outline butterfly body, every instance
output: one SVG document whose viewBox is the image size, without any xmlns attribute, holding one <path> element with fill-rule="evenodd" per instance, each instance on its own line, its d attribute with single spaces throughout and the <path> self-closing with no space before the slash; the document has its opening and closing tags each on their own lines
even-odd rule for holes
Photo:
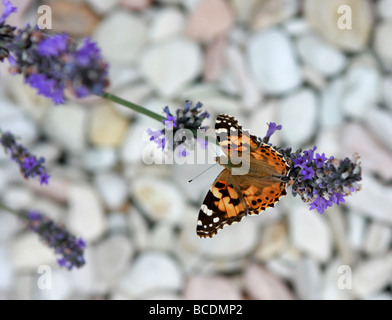
<svg viewBox="0 0 392 320">
<path fill-rule="evenodd" d="M 220 146 L 226 155 L 216 158 L 217 162 L 224 167 L 223 171 L 218 175 L 207 194 L 200 210 L 196 229 L 198 237 L 212 237 L 222 228 L 235 222 L 239 222 L 244 216 L 258 214 L 269 207 L 273 207 L 280 197 L 286 194 L 286 184 L 282 178 L 287 176 L 289 168 L 283 156 L 269 145 L 262 142 L 241 127 L 234 118 L 226 115 L 219 115 L 216 120 L 215 129 Z"/>
</svg>

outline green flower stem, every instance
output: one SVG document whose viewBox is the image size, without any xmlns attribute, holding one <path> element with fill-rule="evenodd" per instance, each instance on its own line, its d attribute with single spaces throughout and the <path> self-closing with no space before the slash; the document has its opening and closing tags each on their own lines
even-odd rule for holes
<svg viewBox="0 0 392 320">
<path fill-rule="evenodd" d="M 143 107 L 136 104 L 132 103 L 117 96 L 106 92 L 103 92 L 102 97 L 107 99 L 124 106 L 137 112 L 143 114 L 160 122 L 162 122 L 165 118 L 165 117 L 149 110 Z"/>
<path fill-rule="evenodd" d="M 23 217 L 20 212 L 17 211 L 10 208 L 4 204 L 0 202 L 0 209 L 8 212 L 20 218 L 24 218 Z"/>
<path fill-rule="evenodd" d="M 102 97 L 124 106 L 137 112 L 145 115 L 162 123 L 164 119 L 167 119 L 165 117 L 149 110 L 141 106 L 128 101 L 121 98 L 115 95 L 105 92 L 103 92 Z M 200 131 L 201 137 L 208 141 L 211 139 L 214 139 L 215 144 L 219 146 L 219 144 L 216 139 L 208 136 L 201 132 Z M 196 129 L 192 130 L 192 132 L 196 138 L 198 133 Z"/>
</svg>

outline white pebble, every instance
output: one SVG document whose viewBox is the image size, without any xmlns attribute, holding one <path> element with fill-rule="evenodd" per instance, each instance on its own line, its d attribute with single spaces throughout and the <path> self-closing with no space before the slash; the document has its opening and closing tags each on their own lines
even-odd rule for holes
<svg viewBox="0 0 392 320">
<path fill-rule="evenodd" d="M 144 53 L 141 59 L 141 69 L 146 78 L 157 91 L 163 96 L 170 97 L 176 94 L 200 74 L 202 65 L 202 60 L 201 51 L 198 45 L 194 42 L 185 38 L 176 38 L 163 43 L 154 45 L 148 48 Z"/>
<path fill-rule="evenodd" d="M 252 34 L 248 44 L 247 53 L 248 59 L 259 87 L 267 93 L 274 94 L 283 94 L 296 88 L 302 83 L 302 74 L 296 58 L 294 54 L 294 49 L 291 40 L 283 31 L 274 28 Z"/>
</svg>

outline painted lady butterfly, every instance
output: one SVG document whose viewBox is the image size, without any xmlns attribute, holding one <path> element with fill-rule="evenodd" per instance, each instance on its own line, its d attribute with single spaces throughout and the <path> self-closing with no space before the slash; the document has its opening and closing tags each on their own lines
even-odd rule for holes
<svg viewBox="0 0 392 320">
<path fill-rule="evenodd" d="M 262 142 L 255 136 L 246 131 L 242 130 L 236 119 L 227 115 L 219 115 L 216 120 L 215 130 L 219 144 L 226 156 L 216 158 L 217 162 L 225 167 L 216 179 L 207 194 L 199 212 L 196 234 L 200 237 L 212 237 L 226 225 L 230 225 L 234 222 L 238 222 L 246 215 L 256 215 L 269 207 L 273 207 L 280 197 L 286 194 L 286 183 L 282 178 L 288 175 L 289 167 L 282 155 L 269 145 Z M 241 158 L 247 173 L 238 175 L 233 172 Z"/>
</svg>

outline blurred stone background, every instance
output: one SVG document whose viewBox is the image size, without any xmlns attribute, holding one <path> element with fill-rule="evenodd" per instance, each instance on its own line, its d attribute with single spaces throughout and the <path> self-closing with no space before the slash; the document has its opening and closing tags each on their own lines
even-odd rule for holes
<svg viewBox="0 0 392 320">
<path fill-rule="evenodd" d="M 40 16 L 36 10 L 44 3 L 52 8 L 53 28 L 50 32 L 69 32 L 77 41 L 88 35 L 98 42 L 111 67 L 111 92 L 158 112 L 167 105 L 174 109 L 184 104 L 185 100 L 201 101 L 212 115 L 209 125 L 213 124 L 216 115 L 223 112 L 234 116 L 255 135 L 264 136 L 267 122 L 273 121 L 283 125 L 283 130 L 274 135 L 272 141 L 275 145 L 307 148 L 315 145 L 328 156 L 349 157 L 355 152 L 360 153 L 363 170 L 362 191 L 348 198 L 343 206 L 330 208 L 322 216 L 289 194 L 275 207 L 258 216 L 245 218 L 239 223 L 221 230 L 214 239 L 198 239 L 195 230 L 199 208 L 207 191 L 220 169 L 215 167 L 190 184 L 185 183 L 204 169 L 207 165 L 145 165 L 141 158 L 147 144 L 142 138 L 145 129 L 160 126 L 153 121 L 112 103 L 94 97 L 83 102 L 69 100 L 68 104 L 56 107 L 24 85 L 22 77 L 9 75 L 5 64 L 0 65 L 0 129 L 13 131 L 35 154 L 46 157 L 51 180 L 50 187 L 39 187 L 38 183 L 21 179 L 17 167 L 0 151 L 0 200 L 16 209 L 36 209 L 48 215 L 88 241 L 87 263 L 82 269 L 69 271 L 58 268 L 53 254 L 13 216 L 0 211 L 0 299 L 391 299 L 392 277 L 392 77 L 392 0 L 105 0 L 62 0 L 46 1 L 12 0 L 21 9 L 8 21 L 21 27 L 27 22 L 34 24 Z M 51 266 L 51 289 L 39 289 L 39 266 Z M 352 29 L 339 29 L 339 22 L 348 27 Z"/>
</svg>

